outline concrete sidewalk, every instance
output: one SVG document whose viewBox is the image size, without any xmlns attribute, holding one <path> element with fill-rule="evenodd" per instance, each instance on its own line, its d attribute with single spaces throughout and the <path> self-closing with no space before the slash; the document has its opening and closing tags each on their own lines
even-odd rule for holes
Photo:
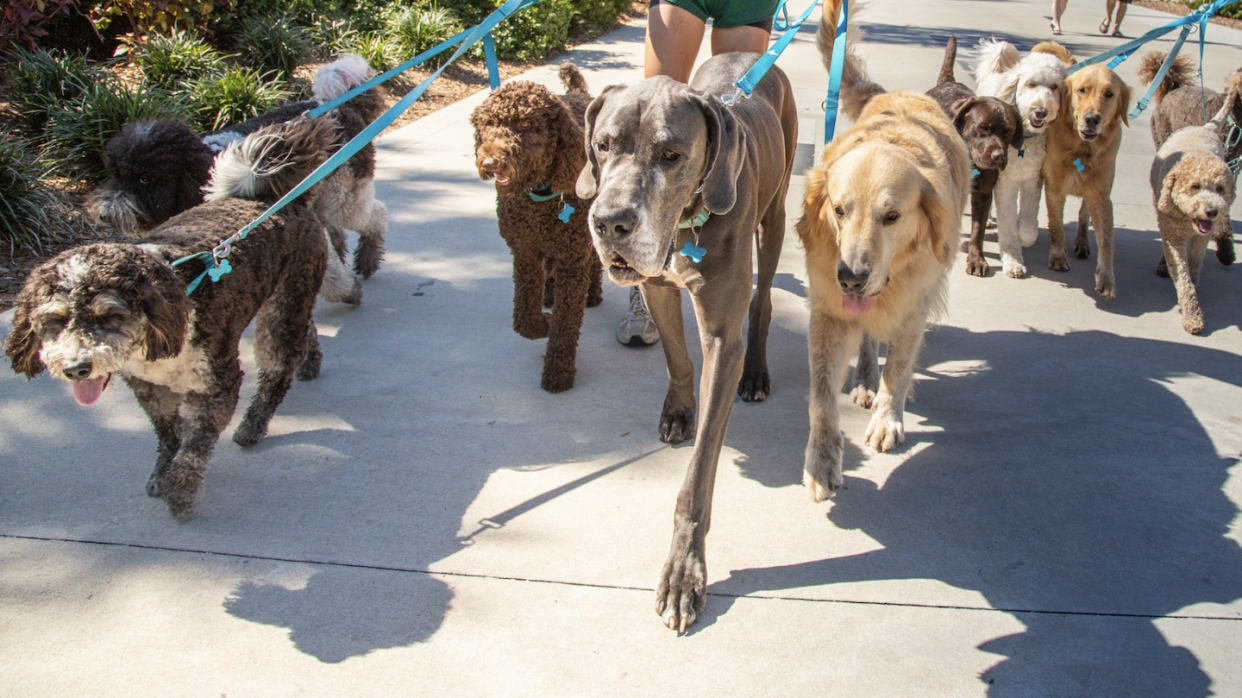
<svg viewBox="0 0 1242 698">
<path fill-rule="evenodd" d="M 1047 234 L 1026 254 L 1032 279 L 968 277 L 961 254 L 952 273 L 950 316 L 928 336 L 903 448 L 881 456 L 860 445 L 869 414 L 843 401 L 847 484 L 833 502 L 815 505 L 800 485 L 808 392 L 804 266 L 792 224 L 801 211 L 802 176 L 790 187 L 790 226 L 776 285 L 769 358 L 774 393 L 765 404 L 736 404 L 717 479 L 706 613 L 687 637 L 675 637 L 654 615 L 654 584 L 668 548 L 672 508 L 691 449 L 660 444 L 655 431 L 665 387 L 663 352 L 621 347 L 612 337 L 626 306 L 626 291 L 606 283 L 604 305 L 586 312 L 574 390 L 555 396 L 538 389 L 544 346 L 511 331 L 511 255 L 496 232 L 494 188 L 475 175 L 468 117 L 480 94 L 411 124 L 381 141 L 378 194 L 390 206 L 389 252 L 357 310 L 322 302 L 316 314 L 326 358 L 320 379 L 293 386 L 260 446 L 244 450 L 221 438 L 198 517 L 181 526 L 142 491 L 156 450 L 151 428 L 128 390 L 115 387 L 93 409 L 78 408 L 64 382 L 0 373 L 0 696 L 690 695 L 699 696 L 1242 696 L 1242 468 L 1242 267 L 1223 267 L 1209 253 L 1200 284 L 1208 333 L 1194 338 L 1182 331 L 1172 284 L 1152 273 L 1160 250 L 1147 174 L 1154 150 L 1145 113 L 1125 133 L 1116 187 L 1118 299 L 1103 303 L 1092 289 L 1094 260 L 1072 260 L 1068 274 L 1046 268 Z M 971 47 L 982 36 L 1006 37 L 1025 49 L 1049 37 L 1047 0 L 876 1 L 858 20 L 869 32 L 861 50 L 875 79 L 892 90 L 932 87 L 948 35 Z M 557 58 L 581 66 L 593 91 L 639 77 L 644 26 L 638 22 Z M 805 163 L 822 139 L 823 72 L 809 25 L 779 61 L 798 89 Z M 1096 34 L 1103 5 L 1080 2 L 1066 10 L 1062 40 L 1079 56 L 1092 56 L 1119 41 Z M 1242 32 L 1210 26 L 1204 82 L 1216 88 L 1242 61 Z M 1172 17 L 1132 6 L 1123 28 L 1133 36 Z M 555 86 L 555 64 L 524 76 Z M 1118 70 L 1139 96 L 1133 58 Z M 990 234 L 985 249 L 998 268 L 996 239 Z"/>
</svg>

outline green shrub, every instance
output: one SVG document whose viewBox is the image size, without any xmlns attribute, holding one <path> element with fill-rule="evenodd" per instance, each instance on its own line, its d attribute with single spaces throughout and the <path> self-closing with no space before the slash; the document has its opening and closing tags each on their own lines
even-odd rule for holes
<svg viewBox="0 0 1242 698">
<path fill-rule="evenodd" d="M 123 17 L 134 32 L 141 36 L 155 30 L 167 30 L 177 27 L 189 29 L 208 20 L 212 13 L 232 6 L 236 0 L 96 0 L 90 3 L 84 3 L 84 12 L 88 9 L 97 29 L 106 28 L 115 18 Z"/>
<path fill-rule="evenodd" d="M 237 46 L 243 60 L 267 72 L 274 72 L 279 79 L 288 81 L 297 67 L 311 58 L 313 46 L 310 33 L 286 17 L 271 15 L 253 17 L 243 21 L 241 30 L 237 37 Z"/>
<path fill-rule="evenodd" d="M 435 46 L 461 31 L 462 27 L 452 12 L 445 8 L 420 9 L 411 8 L 392 16 L 388 28 L 402 60 L 406 60 Z M 428 67 L 438 66 L 452 54 L 446 51 L 431 58 L 424 65 Z"/>
<path fill-rule="evenodd" d="M 193 99 L 191 107 L 191 119 L 200 130 L 215 131 L 227 126 L 261 114 L 283 103 L 290 95 L 275 85 L 272 73 L 262 73 L 252 68 L 238 67 L 227 70 L 223 74 L 189 83 L 186 89 Z"/>
<path fill-rule="evenodd" d="M 325 58 L 331 58 L 347 53 L 355 52 L 360 38 L 359 33 L 354 27 L 350 19 L 325 15 L 317 15 L 309 27 L 311 37 Z"/>
<path fill-rule="evenodd" d="M 54 204 L 53 196 L 42 186 L 42 169 L 28 157 L 34 149 L 28 144 L 0 137 L 0 244 L 8 247 L 10 256 L 18 246 L 34 251 L 41 246 L 40 236 L 48 230 L 51 218 L 48 212 Z"/>
<path fill-rule="evenodd" d="M 126 123 L 166 117 L 184 118 L 186 108 L 183 99 L 162 89 L 150 87 L 134 88 L 113 80 L 100 80 L 91 85 L 77 100 L 60 106 L 50 114 L 45 133 L 44 156 L 49 159 L 56 171 L 66 176 L 79 178 L 88 183 L 99 182 L 107 176 L 103 164 L 103 148 L 107 141 L 117 134 Z"/>
<path fill-rule="evenodd" d="M 574 0 L 569 31 L 571 36 L 587 31 L 610 29 L 616 21 L 618 16 L 630 6 L 630 0 Z"/>
<path fill-rule="evenodd" d="M 175 89 L 184 81 L 196 80 L 220 73 L 224 68 L 225 57 L 203 39 L 188 31 L 174 30 L 166 35 L 152 34 L 134 51 L 134 62 L 140 66 L 147 81 L 155 85 L 171 90 Z"/>
<path fill-rule="evenodd" d="M 1220 9 L 1217 14 L 1219 16 L 1236 19 L 1242 19 L 1242 4 L 1233 4 Z M 1207 4 L 1207 0 L 1183 0 L 1184 4 L 1188 6 L 1191 10 L 1197 10 L 1201 5 Z"/>
<path fill-rule="evenodd" d="M 573 3 L 569 0 L 544 0 L 537 4 L 522 10 L 497 26 L 493 32 L 498 56 L 502 59 L 524 61 L 538 60 L 563 50 L 568 37 L 573 11 Z"/>
<path fill-rule="evenodd" d="M 399 48 L 382 32 L 367 32 L 360 35 L 353 50 L 367 60 L 371 67 L 380 72 L 386 71 L 396 66 L 401 61 Z"/>
<path fill-rule="evenodd" d="M 93 84 L 103 79 L 103 71 L 82 54 L 58 50 L 43 50 L 29 51 L 14 47 L 13 61 L 9 69 L 10 91 L 16 110 L 32 131 L 38 133 L 45 127 L 49 114 L 63 104 L 77 99 Z"/>
</svg>

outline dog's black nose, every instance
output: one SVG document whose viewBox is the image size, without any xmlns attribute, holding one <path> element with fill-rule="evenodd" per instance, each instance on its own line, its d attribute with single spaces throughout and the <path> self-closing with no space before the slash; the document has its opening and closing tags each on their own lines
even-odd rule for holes
<svg viewBox="0 0 1242 698">
<path fill-rule="evenodd" d="M 633 232 L 636 226 L 637 214 L 632 210 L 619 210 L 615 211 L 601 211 L 593 212 L 594 233 L 602 239 L 621 239 Z"/>
<path fill-rule="evenodd" d="M 843 292 L 847 294 L 861 294 L 869 279 L 869 274 L 866 270 L 856 273 L 847 265 L 842 261 L 838 267 L 838 280 Z"/>
<path fill-rule="evenodd" d="M 1036 119 L 1043 120 L 1047 115 L 1047 109 L 1043 108 L 1036 108 L 1032 110 L 1032 116 Z"/>
<path fill-rule="evenodd" d="M 92 371 L 92 364 L 89 362 L 81 362 L 68 366 L 63 369 L 63 373 L 65 377 L 71 380 L 81 380 L 89 377 Z"/>
<path fill-rule="evenodd" d="M 1217 208 L 1213 207 L 1209 207 L 1204 212 L 1207 217 L 1212 219 L 1216 218 L 1219 212 Z"/>
<path fill-rule="evenodd" d="M 1102 119 L 1101 115 L 1097 113 L 1089 113 L 1084 117 L 1084 121 L 1089 128 L 1094 129 L 1098 127 Z"/>
</svg>

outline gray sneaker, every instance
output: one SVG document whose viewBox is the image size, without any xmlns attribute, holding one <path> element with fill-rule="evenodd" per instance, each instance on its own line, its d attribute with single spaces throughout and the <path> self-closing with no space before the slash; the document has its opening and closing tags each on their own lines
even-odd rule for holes
<svg viewBox="0 0 1242 698">
<path fill-rule="evenodd" d="M 624 345 L 637 347 L 653 345 L 659 341 L 659 334 L 655 324 L 647 310 L 641 294 L 637 287 L 630 287 L 629 292 L 629 310 L 622 322 L 617 332 L 617 341 Z"/>
</svg>

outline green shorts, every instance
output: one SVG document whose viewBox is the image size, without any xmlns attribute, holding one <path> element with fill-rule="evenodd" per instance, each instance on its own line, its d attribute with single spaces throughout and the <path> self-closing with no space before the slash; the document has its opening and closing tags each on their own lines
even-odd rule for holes
<svg viewBox="0 0 1242 698">
<path fill-rule="evenodd" d="M 706 22 L 709 18 L 714 20 L 713 26 L 717 28 L 729 28 L 743 26 L 753 26 L 770 31 L 772 26 L 772 19 L 780 0 L 652 0 L 651 7 L 663 2 L 687 11 Z"/>
</svg>

